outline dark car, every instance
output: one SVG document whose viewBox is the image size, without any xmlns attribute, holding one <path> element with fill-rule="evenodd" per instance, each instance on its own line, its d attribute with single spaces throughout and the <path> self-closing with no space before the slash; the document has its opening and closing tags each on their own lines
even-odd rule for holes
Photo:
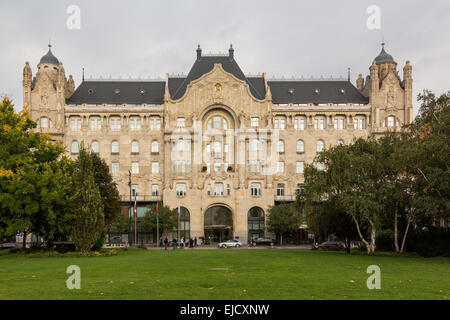
<svg viewBox="0 0 450 320">
<path fill-rule="evenodd" d="M 275 244 L 275 240 L 271 238 L 267 238 L 268 237 L 264 238 L 258 238 L 254 240 L 255 244 L 258 245 L 271 245 Z"/>
<path fill-rule="evenodd" d="M 345 246 L 342 242 L 336 241 L 327 241 L 317 245 L 313 245 L 312 249 L 315 250 L 319 249 L 326 250 L 345 250 Z"/>
<path fill-rule="evenodd" d="M 21 248 L 22 246 L 15 243 L 2 243 L 4 244 L 0 244 L 0 249 L 8 249 L 17 248 Z"/>
</svg>

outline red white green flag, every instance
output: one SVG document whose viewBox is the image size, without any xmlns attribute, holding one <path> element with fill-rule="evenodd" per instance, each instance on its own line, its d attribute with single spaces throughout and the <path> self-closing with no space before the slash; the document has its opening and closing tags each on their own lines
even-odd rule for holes
<svg viewBox="0 0 450 320">
<path fill-rule="evenodd" d="M 137 206 L 136 195 L 135 198 L 134 208 L 133 212 L 135 217 L 137 216 Z"/>
</svg>

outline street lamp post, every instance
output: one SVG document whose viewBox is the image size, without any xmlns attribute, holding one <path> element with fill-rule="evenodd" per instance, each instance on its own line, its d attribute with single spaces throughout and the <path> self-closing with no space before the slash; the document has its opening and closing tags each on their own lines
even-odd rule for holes
<svg viewBox="0 0 450 320">
<path fill-rule="evenodd" d="M 131 175 L 131 171 L 129 171 L 129 181 L 128 183 L 130 192 L 130 196 L 129 213 L 129 240 L 132 240 L 131 239 L 131 232 L 132 234 L 131 225 L 131 220 L 132 202 L 132 186 Z M 128 241 L 130 242 L 132 241 Z"/>
</svg>

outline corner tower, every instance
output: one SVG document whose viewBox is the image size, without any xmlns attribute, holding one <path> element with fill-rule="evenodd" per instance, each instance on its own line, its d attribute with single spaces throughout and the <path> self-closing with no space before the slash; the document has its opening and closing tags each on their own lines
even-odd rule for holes
<svg viewBox="0 0 450 320">
<path fill-rule="evenodd" d="M 53 139 L 58 140 L 62 137 L 64 130 L 64 107 L 66 103 L 66 99 L 72 95 L 75 86 L 71 74 L 67 80 L 63 64 L 52 54 L 50 43 L 48 51 L 41 59 L 37 66 L 38 70 L 34 78 L 32 76 L 32 71 L 28 61 L 26 63 L 23 72 L 23 84 L 24 104 L 29 106 L 31 116 L 38 124 L 38 130 L 52 135 Z"/>
<path fill-rule="evenodd" d="M 387 130 L 398 130 L 403 125 L 412 122 L 413 118 L 412 95 L 412 67 L 409 61 L 407 61 L 403 70 L 403 81 L 400 77 L 397 70 L 397 63 L 391 55 L 385 51 L 385 43 L 382 43 L 382 48 L 380 53 L 374 59 L 369 69 L 371 74 L 364 79 L 361 73 L 357 80 L 357 87 L 359 91 L 368 98 L 372 108 L 372 120 L 371 122 L 374 134 L 383 133 Z"/>
</svg>

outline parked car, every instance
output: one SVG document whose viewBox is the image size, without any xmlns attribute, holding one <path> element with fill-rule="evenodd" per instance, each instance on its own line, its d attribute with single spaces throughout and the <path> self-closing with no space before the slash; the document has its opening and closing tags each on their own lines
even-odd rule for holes
<svg viewBox="0 0 450 320">
<path fill-rule="evenodd" d="M 345 250 L 345 246 L 342 242 L 336 241 L 327 241 L 317 245 L 313 245 L 312 248 L 314 250 L 320 249 L 325 250 Z"/>
<path fill-rule="evenodd" d="M 275 240 L 271 238 L 266 237 L 264 238 L 258 238 L 253 241 L 257 244 L 255 245 L 271 245 L 275 244 Z"/>
<path fill-rule="evenodd" d="M 4 244 L 0 244 L 0 249 L 8 249 L 17 248 L 21 248 L 22 246 L 15 243 L 2 243 Z"/>
<path fill-rule="evenodd" d="M 242 246 L 242 243 L 236 240 L 227 240 L 229 241 L 222 242 L 218 244 L 218 247 L 221 248 L 234 247 L 238 247 Z"/>
</svg>

